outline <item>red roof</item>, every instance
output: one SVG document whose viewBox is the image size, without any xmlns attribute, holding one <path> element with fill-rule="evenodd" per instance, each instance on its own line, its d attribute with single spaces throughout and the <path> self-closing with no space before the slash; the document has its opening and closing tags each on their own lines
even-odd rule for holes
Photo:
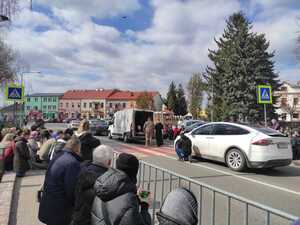
<svg viewBox="0 0 300 225">
<path fill-rule="evenodd" d="M 144 93 L 145 92 L 140 92 L 124 91 L 114 92 L 111 96 L 110 95 L 108 99 L 111 100 L 136 100 L 140 95 Z M 146 92 L 149 94 L 153 97 L 159 94 L 160 93 L 156 92 L 150 91 L 152 92 Z"/>
<path fill-rule="evenodd" d="M 115 90 L 109 90 L 100 89 L 96 90 L 72 90 L 65 92 L 63 97 L 62 98 L 63 100 L 70 99 L 74 100 L 79 99 L 97 99 L 118 100 L 136 100 L 143 92 L 138 92 Z M 147 93 L 154 97 L 155 96 L 159 94 L 158 92 L 151 91 Z"/>
<path fill-rule="evenodd" d="M 61 98 L 64 99 L 106 99 L 115 91 L 113 90 L 106 90 L 101 89 L 97 90 L 72 90 L 65 92 L 63 97 Z"/>
</svg>

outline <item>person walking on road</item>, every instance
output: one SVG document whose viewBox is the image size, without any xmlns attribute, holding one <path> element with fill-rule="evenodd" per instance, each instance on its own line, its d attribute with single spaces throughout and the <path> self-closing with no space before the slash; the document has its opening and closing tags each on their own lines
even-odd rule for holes
<svg viewBox="0 0 300 225">
<path fill-rule="evenodd" d="M 163 146 L 163 129 L 164 129 L 163 125 L 160 121 L 159 119 L 155 126 L 155 129 L 156 143 L 159 148 L 162 144 Z"/>
<path fill-rule="evenodd" d="M 137 189 L 136 185 L 137 181 L 137 175 L 139 166 L 139 162 L 137 158 L 131 154 L 121 153 L 116 161 L 116 166 L 118 170 L 110 169 L 96 180 L 94 187 L 96 192 L 96 197 L 93 204 L 92 210 L 91 225 L 105 224 L 106 225 L 112 224 L 129 225 L 151 225 L 151 218 L 148 211 L 149 205 L 149 198 L 145 199 L 140 199 L 137 195 Z"/>
<path fill-rule="evenodd" d="M 84 162 L 81 168 L 81 171 L 77 183 L 75 190 L 75 204 L 73 216 L 72 225 L 91 225 L 91 211 L 93 203 L 95 196 L 94 186 L 96 179 L 105 173 L 111 165 L 113 158 L 113 150 L 110 146 L 102 145 L 96 148 L 93 152 L 93 162 Z"/>
<path fill-rule="evenodd" d="M 90 131 L 90 127 L 89 122 L 88 120 L 81 121 L 81 122 L 76 135 L 77 135 L 81 142 L 82 147 L 81 150 L 82 158 L 85 162 L 85 160 L 91 161 L 92 160 L 93 150 L 101 144 L 100 140 L 94 137 Z"/>
<path fill-rule="evenodd" d="M 39 212 L 38 216 L 40 221 L 48 225 L 69 225 L 71 221 L 75 198 L 74 192 L 80 170 L 80 164 L 81 160 L 80 155 L 80 150 L 81 146 L 80 141 L 76 136 L 72 136 L 72 137 L 66 144 L 64 149 L 61 154 L 57 155 L 50 163 L 46 173 L 45 180 L 43 187 L 44 191 L 40 203 Z"/>
<path fill-rule="evenodd" d="M 145 122 L 143 129 L 144 127 L 144 129 L 146 141 L 145 144 L 147 146 L 152 145 L 152 142 L 154 130 L 154 124 L 151 117 L 149 117 L 147 121 L 148 122 Z"/>
<path fill-rule="evenodd" d="M 6 171 L 10 171 L 13 170 L 13 165 L 14 153 L 16 145 L 15 146 L 14 136 L 16 136 L 12 133 L 7 133 L 9 134 L 6 134 L 0 144 L 0 148 L 2 149 L 3 153 L 3 159 L 2 159 L 4 162 L 4 168 L 2 168 Z M 2 157 L 1 155 L 0 157 Z"/>
<path fill-rule="evenodd" d="M 160 210 L 157 214 L 157 218 L 159 222 L 159 225 L 197 225 L 198 221 L 198 205 L 197 200 L 193 193 L 188 190 L 184 188 L 177 188 L 169 193 L 165 199 L 162 205 Z"/>
<path fill-rule="evenodd" d="M 16 147 L 14 153 L 14 162 L 13 160 L 14 168 L 15 173 L 16 171 L 16 176 L 19 177 L 23 177 L 25 174 L 30 168 L 29 159 L 30 161 L 30 154 L 27 143 L 30 135 L 30 131 L 26 129 L 22 132 L 21 136 L 16 138 Z"/>
</svg>

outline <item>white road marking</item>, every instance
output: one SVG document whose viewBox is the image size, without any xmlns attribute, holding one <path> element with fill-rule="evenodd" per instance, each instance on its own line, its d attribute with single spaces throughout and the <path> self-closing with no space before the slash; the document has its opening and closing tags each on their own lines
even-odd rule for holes
<svg viewBox="0 0 300 225">
<path fill-rule="evenodd" d="M 232 173 L 224 171 L 207 166 L 199 164 L 192 164 L 190 165 L 200 167 L 211 170 L 227 175 L 231 176 L 248 181 L 259 184 L 275 189 L 282 191 L 287 192 L 291 194 L 299 195 L 300 197 L 300 192 L 294 191 L 289 189 L 274 185 L 260 181 L 250 178 L 239 175 Z M 174 157 L 168 156 L 164 156 L 167 158 L 175 160 L 177 159 Z"/>
</svg>

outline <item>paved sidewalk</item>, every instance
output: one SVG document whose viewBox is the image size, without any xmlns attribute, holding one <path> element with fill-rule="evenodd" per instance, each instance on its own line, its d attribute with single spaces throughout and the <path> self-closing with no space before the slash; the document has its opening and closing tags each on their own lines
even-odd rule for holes
<svg viewBox="0 0 300 225">
<path fill-rule="evenodd" d="M 23 178 L 17 178 L 16 183 L 14 196 L 11 215 L 10 225 L 42 225 L 42 223 L 38 221 L 37 215 L 38 213 L 38 204 L 36 198 L 36 193 L 40 188 L 44 180 L 44 171 L 31 171 Z"/>
</svg>

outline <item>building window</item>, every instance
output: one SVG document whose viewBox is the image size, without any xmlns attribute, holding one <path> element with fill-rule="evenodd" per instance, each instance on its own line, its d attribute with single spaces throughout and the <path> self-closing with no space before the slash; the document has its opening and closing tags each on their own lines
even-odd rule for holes
<svg viewBox="0 0 300 225">
<path fill-rule="evenodd" d="M 35 98 L 35 102 L 38 102 L 38 98 Z"/>
<path fill-rule="evenodd" d="M 112 108 L 113 106 L 112 102 L 111 104 L 110 102 L 109 107 Z"/>
<path fill-rule="evenodd" d="M 298 113 L 294 113 L 293 115 L 293 119 L 298 119 L 299 118 L 299 114 Z"/>
<path fill-rule="evenodd" d="M 103 110 L 104 107 L 104 103 L 101 103 L 100 106 Z"/>
<path fill-rule="evenodd" d="M 123 103 L 123 108 L 126 108 L 126 103 Z"/>
<path fill-rule="evenodd" d="M 56 106 L 54 104 L 53 109 L 54 110 L 56 110 Z"/>
<path fill-rule="evenodd" d="M 87 103 L 84 103 L 83 106 L 85 109 L 87 107 Z"/>
<path fill-rule="evenodd" d="M 56 102 L 56 98 L 54 96 L 53 101 L 54 102 Z"/>
<path fill-rule="evenodd" d="M 74 108 L 74 103 L 72 103 L 72 108 Z"/>
<path fill-rule="evenodd" d="M 78 103 L 78 108 L 80 108 L 80 103 Z"/>
<path fill-rule="evenodd" d="M 52 99 L 50 98 L 48 98 L 48 102 L 52 102 Z"/>
<path fill-rule="evenodd" d="M 89 108 L 92 108 L 92 103 L 89 103 Z"/>
<path fill-rule="evenodd" d="M 293 104 L 296 105 L 300 104 L 299 103 L 299 99 L 298 98 L 294 98 L 293 100 Z"/>
<path fill-rule="evenodd" d="M 69 106 L 69 103 L 66 103 L 66 108 L 70 107 Z"/>
<path fill-rule="evenodd" d="M 279 90 L 283 91 L 287 91 L 287 87 L 281 87 L 281 89 Z"/>
<path fill-rule="evenodd" d="M 72 118 L 74 118 L 74 113 L 72 113 Z"/>
<path fill-rule="evenodd" d="M 46 110 L 47 108 L 46 104 L 45 106 L 44 104 L 43 109 Z"/>
<path fill-rule="evenodd" d="M 27 98 L 27 102 L 30 102 L 30 98 Z"/>
<path fill-rule="evenodd" d="M 34 110 L 38 110 L 38 107 L 36 106 L 34 106 Z"/>
<path fill-rule="evenodd" d="M 60 103 L 60 107 L 63 108 L 63 103 Z"/>
<path fill-rule="evenodd" d="M 51 110 L 51 105 L 49 105 L 48 108 L 48 110 Z"/>
<path fill-rule="evenodd" d="M 47 98 L 45 96 L 43 99 L 44 102 L 47 102 Z"/>
<path fill-rule="evenodd" d="M 281 98 L 281 104 L 282 106 L 286 106 L 287 104 L 287 98 Z"/>
<path fill-rule="evenodd" d="M 30 110 L 30 106 L 27 106 L 27 110 L 29 111 Z"/>
</svg>

